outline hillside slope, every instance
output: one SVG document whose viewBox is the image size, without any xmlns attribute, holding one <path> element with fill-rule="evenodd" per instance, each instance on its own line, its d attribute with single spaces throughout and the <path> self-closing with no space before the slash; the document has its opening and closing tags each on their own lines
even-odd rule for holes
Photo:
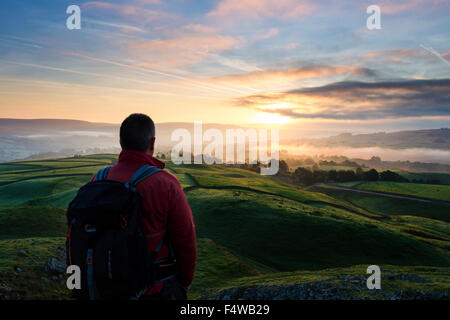
<svg viewBox="0 0 450 320">
<path fill-rule="evenodd" d="M 176 166 L 167 162 L 167 169 L 178 177 L 192 207 L 198 239 L 198 262 L 196 274 L 190 293 L 190 298 L 226 299 L 231 298 L 288 299 L 415 298 L 448 298 L 450 266 L 450 228 L 442 211 L 443 219 L 430 218 L 426 208 L 417 208 L 408 215 L 409 206 L 392 202 L 390 208 L 385 205 L 385 199 L 374 196 L 370 201 L 350 198 L 341 194 L 285 183 L 274 177 L 264 177 L 254 172 L 234 167 L 218 166 Z M 0 165 L 0 297 L 17 299 L 21 298 L 68 299 L 63 272 L 54 269 L 54 265 L 63 265 L 64 256 L 65 208 L 76 192 L 97 170 L 116 161 L 116 155 L 97 155 L 77 158 L 24 161 Z M 366 267 L 373 264 L 380 265 L 383 271 L 383 290 L 375 293 L 365 290 Z M 396 215 L 395 205 L 407 211 Z"/>
</svg>

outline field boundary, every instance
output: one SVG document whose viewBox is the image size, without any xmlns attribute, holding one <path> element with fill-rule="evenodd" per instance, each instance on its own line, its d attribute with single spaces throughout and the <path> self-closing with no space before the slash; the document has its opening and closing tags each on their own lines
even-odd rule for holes
<svg viewBox="0 0 450 320">
<path fill-rule="evenodd" d="M 0 183 L 0 187 L 3 186 L 9 185 L 15 183 L 31 180 L 38 179 L 54 178 L 61 177 L 81 176 L 91 176 L 91 177 L 95 174 L 89 173 L 76 173 L 72 174 L 68 174 L 52 175 L 43 176 L 31 177 L 3 183 Z"/>
<path fill-rule="evenodd" d="M 220 186 L 222 187 L 214 186 L 206 186 L 196 185 L 194 186 L 185 187 L 183 190 L 186 193 L 198 189 L 223 190 L 239 190 L 274 196 L 290 200 L 299 203 L 307 205 L 312 205 L 317 204 L 330 206 L 335 208 L 340 209 L 362 216 L 366 218 L 372 219 L 380 221 L 385 220 L 390 220 L 389 216 L 379 215 L 381 217 L 376 217 L 367 215 L 352 209 L 340 205 L 318 200 L 307 200 L 303 201 L 296 199 L 291 198 L 286 196 L 270 192 L 239 186 Z"/>
<path fill-rule="evenodd" d="M 315 187 L 323 188 L 336 189 L 344 191 L 361 193 L 365 194 L 374 195 L 384 196 L 394 198 L 407 200 L 414 201 L 418 201 L 428 203 L 434 203 L 441 204 L 445 206 L 450 206 L 450 202 L 448 201 L 429 198 L 419 197 L 415 196 L 396 193 L 367 190 L 364 190 L 347 187 L 343 187 L 339 186 L 322 184 L 322 185 L 319 184 Z"/>
</svg>

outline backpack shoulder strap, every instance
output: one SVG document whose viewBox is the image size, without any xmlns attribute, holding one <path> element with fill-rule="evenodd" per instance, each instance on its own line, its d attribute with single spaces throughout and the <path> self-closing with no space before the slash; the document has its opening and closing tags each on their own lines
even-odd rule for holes
<svg viewBox="0 0 450 320">
<path fill-rule="evenodd" d="M 100 181 L 105 180 L 110 169 L 110 167 L 108 166 L 98 171 L 96 175 L 95 181 Z"/>
<path fill-rule="evenodd" d="M 145 165 L 136 171 L 132 178 L 125 184 L 128 187 L 134 188 L 141 182 L 152 175 L 157 172 L 162 171 L 162 169 L 152 166 Z"/>
</svg>

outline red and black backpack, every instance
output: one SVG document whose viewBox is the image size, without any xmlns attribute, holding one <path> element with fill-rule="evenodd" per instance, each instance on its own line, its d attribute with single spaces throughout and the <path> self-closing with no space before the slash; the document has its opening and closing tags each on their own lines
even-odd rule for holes
<svg viewBox="0 0 450 320">
<path fill-rule="evenodd" d="M 142 166 L 127 183 L 106 179 L 110 167 L 104 168 L 97 173 L 95 181 L 89 183 L 82 187 L 74 199 L 69 205 L 67 212 L 68 231 L 66 243 L 66 257 L 68 265 L 77 265 L 81 271 L 81 289 L 71 289 L 71 297 L 78 299 L 138 299 L 152 283 L 175 277 L 175 264 L 167 263 L 174 260 L 170 244 L 166 236 L 161 241 L 154 252 L 149 251 L 147 243 L 147 235 L 142 234 L 139 226 L 142 196 L 136 191 L 136 187 L 141 181 L 162 170 L 153 166 Z M 156 261 L 156 256 L 164 241 L 167 241 L 171 254 L 167 259 Z M 163 263 L 165 268 L 159 268 Z"/>
</svg>

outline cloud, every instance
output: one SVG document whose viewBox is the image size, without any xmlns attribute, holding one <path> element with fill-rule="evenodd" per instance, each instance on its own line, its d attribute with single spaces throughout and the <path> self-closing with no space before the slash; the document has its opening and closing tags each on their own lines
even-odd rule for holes
<svg viewBox="0 0 450 320">
<path fill-rule="evenodd" d="M 235 102 L 238 105 L 293 118 L 349 120 L 363 120 L 414 117 L 437 116 L 450 116 L 450 79 L 438 79 L 436 80 L 407 80 L 376 82 L 372 83 L 364 82 L 340 82 L 324 86 L 308 88 L 303 88 L 282 93 L 269 93 L 238 98 Z"/>
<path fill-rule="evenodd" d="M 158 39 L 146 41 L 134 41 L 129 43 L 129 48 L 132 54 L 147 64 L 154 65 L 178 66 L 192 64 L 200 61 L 204 59 L 206 53 L 217 53 L 233 49 L 242 44 L 243 39 L 237 39 L 230 36 L 225 36 L 214 34 L 186 34 L 178 37 L 166 39 Z"/>
<path fill-rule="evenodd" d="M 367 58 L 378 58 L 382 57 L 384 61 L 389 62 L 402 62 L 406 61 L 406 58 L 411 57 L 424 57 L 428 55 L 425 51 L 417 49 L 395 49 L 393 50 L 384 50 L 371 52 L 364 55 Z"/>
<path fill-rule="evenodd" d="M 276 28 L 272 28 L 264 34 L 258 37 L 258 39 L 268 39 L 273 37 L 279 34 L 279 30 Z"/>
<path fill-rule="evenodd" d="M 302 45 L 301 44 L 296 42 L 291 42 L 293 43 L 290 43 L 286 45 L 278 47 L 279 48 L 281 49 L 292 50 L 297 48 Z"/>
<path fill-rule="evenodd" d="M 146 5 L 150 4 L 159 5 L 161 4 L 161 1 L 159 0 L 132 0 L 135 2 L 141 5 Z"/>
<path fill-rule="evenodd" d="M 431 47 L 427 47 L 421 44 L 420 46 L 432 54 L 447 65 L 448 66 L 450 66 L 450 62 L 446 59 L 445 60 L 444 56 L 439 53 Z"/>
<path fill-rule="evenodd" d="M 209 12 L 207 16 L 217 19 L 235 20 L 244 19 L 252 19 L 271 18 L 283 20 L 284 19 L 294 19 L 311 14 L 317 7 L 314 1 L 282 0 L 272 1 L 274 0 L 248 0 L 244 1 L 240 0 L 221 0 L 213 11 Z"/>
<path fill-rule="evenodd" d="M 217 31 L 217 29 L 213 27 L 201 24 L 190 24 L 183 27 L 184 30 L 191 31 L 197 33 L 216 33 Z"/>
<path fill-rule="evenodd" d="M 417 11 L 419 8 L 424 9 L 434 9 L 437 5 L 444 4 L 448 4 L 448 0 L 385 0 L 381 0 L 378 4 L 381 10 L 381 14 L 394 15 L 404 12 L 413 11 Z"/>
<path fill-rule="evenodd" d="M 221 0 L 212 11 L 210 11 L 206 16 L 217 19 L 222 22 L 231 21 L 240 21 L 266 19 L 292 20 L 310 15 L 320 10 L 344 10 L 353 9 L 357 6 L 361 6 L 365 8 L 369 5 L 359 1 L 324 1 L 302 0 L 225 0 Z M 437 10 L 444 6 L 450 5 L 448 0 L 380 0 L 376 3 L 381 9 L 381 14 L 391 15 L 395 15 L 399 13 L 422 10 Z"/>
<path fill-rule="evenodd" d="M 228 75 L 203 79 L 206 82 L 216 82 L 233 84 L 238 85 L 248 85 L 255 86 L 289 82 L 301 79 L 323 77 L 346 74 L 373 76 L 373 71 L 369 69 L 360 68 L 349 66 L 315 66 L 313 67 L 295 68 L 284 70 L 261 70 L 240 74 Z"/>
<path fill-rule="evenodd" d="M 147 23 L 156 21 L 161 22 L 166 22 L 175 20 L 177 16 L 173 14 L 166 13 L 162 11 L 158 10 L 152 10 L 129 4 L 125 5 L 106 2 L 100 1 L 91 1 L 85 3 L 81 5 L 83 10 L 93 13 L 98 12 L 103 18 L 106 12 L 120 17 L 132 20 L 133 22 L 137 22 L 141 25 L 146 25 Z"/>
<path fill-rule="evenodd" d="M 144 30 L 135 26 L 117 23 L 103 21 L 101 20 L 90 19 L 84 18 L 83 21 L 89 23 L 104 26 L 121 29 L 121 30 L 135 32 L 145 32 Z"/>
</svg>

